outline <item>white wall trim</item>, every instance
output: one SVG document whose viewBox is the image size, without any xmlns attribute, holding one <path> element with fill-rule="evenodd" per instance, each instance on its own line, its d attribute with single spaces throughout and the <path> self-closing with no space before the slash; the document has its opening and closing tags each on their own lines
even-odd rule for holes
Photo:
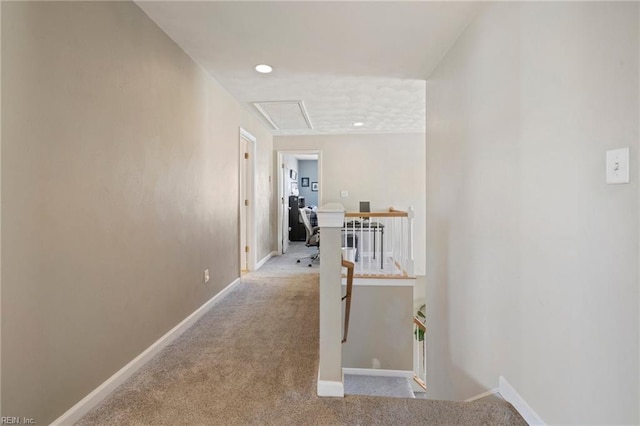
<svg viewBox="0 0 640 426">
<path fill-rule="evenodd" d="M 344 387 L 343 382 L 322 380 L 318 378 L 317 383 L 317 395 L 321 397 L 344 397 Z"/>
<path fill-rule="evenodd" d="M 52 425 L 62 425 L 73 424 L 80 420 L 83 416 L 96 406 L 120 385 L 124 382 L 162 350 L 182 334 L 207 312 L 212 306 L 222 298 L 236 285 L 241 281 L 239 277 L 217 294 L 151 345 L 145 350 L 104 382 L 80 401 L 68 410 L 52 423 Z"/>
<path fill-rule="evenodd" d="M 410 370 L 398 370 L 380 369 L 358 368 L 342 368 L 343 374 L 356 375 L 376 376 L 381 377 L 399 377 L 411 379 L 414 377 L 414 372 Z"/>
<path fill-rule="evenodd" d="M 512 404 L 514 407 L 529 425 L 545 425 L 545 423 L 512 386 L 508 382 L 503 376 L 499 376 L 499 392 L 505 400 Z"/>
<path fill-rule="evenodd" d="M 467 402 L 471 402 L 487 397 L 494 395 L 499 394 L 499 388 L 494 388 L 474 396 L 463 401 Z"/>
<path fill-rule="evenodd" d="M 277 255 L 277 253 L 276 251 L 272 251 L 266 256 L 256 264 L 256 270 L 263 266 L 270 258 Z"/>
<path fill-rule="evenodd" d="M 255 143 L 257 140 L 253 135 L 242 128 L 240 128 L 240 133 L 241 137 L 243 137 L 248 140 Z"/>
</svg>

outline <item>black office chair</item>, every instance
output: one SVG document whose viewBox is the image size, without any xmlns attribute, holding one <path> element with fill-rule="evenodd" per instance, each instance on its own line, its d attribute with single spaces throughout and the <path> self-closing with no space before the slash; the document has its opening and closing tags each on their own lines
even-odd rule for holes
<svg viewBox="0 0 640 426">
<path fill-rule="evenodd" d="M 311 210 L 307 208 L 300 208 L 299 211 L 299 215 L 305 227 L 306 233 L 306 247 L 318 247 L 318 251 L 313 254 L 312 255 L 297 259 L 297 263 L 300 263 L 302 259 L 310 258 L 308 266 L 311 267 L 314 261 L 319 261 L 320 234 L 318 226 L 312 227 L 310 221 L 309 217 Z M 306 213 L 309 212 L 309 215 Z"/>
</svg>

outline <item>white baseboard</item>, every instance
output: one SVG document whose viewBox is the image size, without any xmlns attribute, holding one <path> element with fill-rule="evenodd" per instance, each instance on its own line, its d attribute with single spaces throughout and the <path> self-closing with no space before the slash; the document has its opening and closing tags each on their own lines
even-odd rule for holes
<svg viewBox="0 0 640 426">
<path fill-rule="evenodd" d="M 499 392 L 505 400 L 512 404 L 514 407 L 530 426 L 539 425 L 545 425 L 544 421 L 540 418 L 537 414 L 519 394 L 508 382 L 503 376 L 499 376 Z"/>
<path fill-rule="evenodd" d="M 135 358 L 109 378 L 84 398 L 68 410 L 52 423 L 52 425 L 62 425 L 73 424 L 80 420 L 83 416 L 96 406 L 120 385 L 124 382 L 158 353 L 182 334 L 207 312 L 213 305 L 223 297 L 236 285 L 240 282 L 240 278 L 238 278 L 223 289 L 172 329 L 160 338 Z"/>
<path fill-rule="evenodd" d="M 273 251 L 270 253 L 257 263 L 255 269 L 257 270 L 261 267 L 272 257 L 277 255 L 277 251 Z"/>
<path fill-rule="evenodd" d="M 344 397 L 344 386 L 343 382 L 335 381 L 320 380 L 318 371 L 317 390 L 317 395 L 321 397 Z"/>
<path fill-rule="evenodd" d="M 499 388 L 495 388 L 474 396 L 465 400 L 465 402 L 471 402 L 487 397 L 494 395 L 499 394 Z"/>
<path fill-rule="evenodd" d="M 318 380 L 317 389 L 317 395 L 320 397 L 344 397 L 344 386 L 342 382 L 332 381 L 328 381 Z"/>
<path fill-rule="evenodd" d="M 378 376 L 385 377 L 400 377 L 412 379 L 414 376 L 414 372 L 409 370 L 396 370 L 380 369 L 358 368 L 342 368 L 343 374 L 356 375 Z"/>
</svg>

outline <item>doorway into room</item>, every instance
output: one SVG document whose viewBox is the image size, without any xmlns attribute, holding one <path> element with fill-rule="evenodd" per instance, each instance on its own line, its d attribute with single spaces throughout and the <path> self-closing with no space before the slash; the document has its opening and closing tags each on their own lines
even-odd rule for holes
<svg viewBox="0 0 640 426">
<path fill-rule="evenodd" d="M 282 254 L 287 252 L 290 242 L 302 243 L 306 242 L 306 230 L 302 221 L 299 216 L 301 209 L 308 209 L 314 212 L 322 203 L 321 166 L 321 152 L 317 150 L 307 150 L 305 151 L 278 151 L 278 197 L 280 204 L 278 211 L 278 252 Z"/>
</svg>

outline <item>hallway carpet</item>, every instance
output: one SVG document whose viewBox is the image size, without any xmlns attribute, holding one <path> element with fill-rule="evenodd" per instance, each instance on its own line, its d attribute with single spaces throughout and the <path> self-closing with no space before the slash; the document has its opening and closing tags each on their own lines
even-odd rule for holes
<svg viewBox="0 0 640 426">
<path fill-rule="evenodd" d="M 357 396 L 349 395 L 344 398 L 320 398 L 316 396 L 318 357 L 318 269 L 295 264 L 295 254 L 272 259 L 259 272 L 247 274 L 239 285 L 208 312 L 192 327 L 171 345 L 166 348 L 80 421 L 80 425 L 134 424 L 147 425 L 174 425 L 178 424 L 221 425 L 265 424 L 272 425 L 368 425 L 377 424 L 396 425 L 455 424 L 526 425 L 523 419 L 505 402 L 474 403 Z"/>
</svg>

